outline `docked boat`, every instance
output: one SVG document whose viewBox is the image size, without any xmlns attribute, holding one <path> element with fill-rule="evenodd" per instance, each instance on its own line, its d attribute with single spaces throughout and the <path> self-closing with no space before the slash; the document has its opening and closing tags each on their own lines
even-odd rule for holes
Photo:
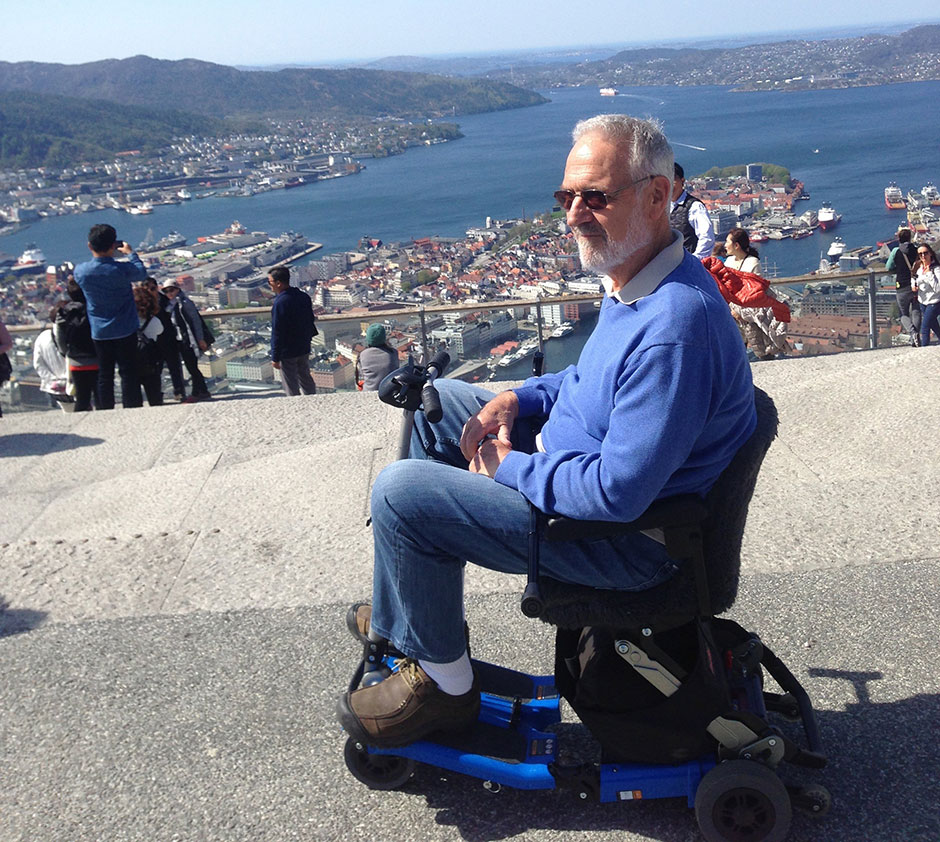
<svg viewBox="0 0 940 842">
<path fill-rule="evenodd" d="M 553 338 L 560 338 L 569 335 L 574 332 L 575 328 L 570 322 L 564 322 L 552 331 L 551 336 Z"/>
<path fill-rule="evenodd" d="M 845 249 L 845 243 L 840 237 L 836 237 L 831 244 L 827 252 L 828 259 L 833 262 L 838 261 Z"/>
<path fill-rule="evenodd" d="M 619 91 L 615 88 L 611 87 L 607 87 L 603 88 L 600 88 L 600 96 L 614 96 L 618 95 Z"/>
<path fill-rule="evenodd" d="M 892 210 L 897 209 L 906 209 L 906 204 L 902 192 L 895 182 L 891 182 L 885 189 L 884 194 L 885 204 L 887 208 Z"/>
<path fill-rule="evenodd" d="M 131 206 L 127 208 L 127 212 L 133 215 L 148 215 L 153 213 L 153 207 L 150 203 L 145 203 L 137 206 Z"/>
<path fill-rule="evenodd" d="M 284 189 L 290 189 L 302 186 L 307 182 L 303 176 L 292 178 L 287 180 L 284 185 Z"/>
<path fill-rule="evenodd" d="M 817 217 L 819 226 L 823 231 L 831 230 L 837 226 L 841 220 L 842 216 L 836 212 L 830 203 L 824 203 L 817 213 Z"/>
<path fill-rule="evenodd" d="M 908 208 L 922 209 L 929 206 L 929 201 L 923 196 L 921 192 L 917 192 L 912 189 L 908 193 L 906 199 Z"/>
<path fill-rule="evenodd" d="M 908 227 L 917 234 L 924 234 L 928 233 L 928 225 L 924 218 L 922 210 L 909 208 L 907 215 L 907 219 Z"/>
<path fill-rule="evenodd" d="M 171 230 L 167 235 L 156 242 L 153 246 L 154 250 L 161 250 L 175 248 L 186 244 L 186 237 L 182 236 L 176 230 Z"/>
<path fill-rule="evenodd" d="M 185 201 L 192 200 L 193 194 L 188 190 L 182 187 L 176 194 L 180 200 Z"/>
<path fill-rule="evenodd" d="M 31 274 L 44 272 L 46 268 L 46 258 L 42 251 L 33 243 L 29 243 L 26 247 L 24 251 L 11 268 L 11 271 L 18 274 Z"/>
<path fill-rule="evenodd" d="M 811 236 L 813 233 L 813 229 L 808 227 L 804 227 L 795 229 L 791 235 L 791 239 L 797 240 L 805 238 Z"/>
<path fill-rule="evenodd" d="M 758 229 L 747 231 L 750 243 L 759 242 L 766 242 L 770 239 L 765 231 Z"/>
<path fill-rule="evenodd" d="M 940 206 L 940 192 L 932 182 L 929 182 L 922 188 L 921 193 L 924 199 L 927 200 L 928 204 L 935 207 Z"/>
</svg>

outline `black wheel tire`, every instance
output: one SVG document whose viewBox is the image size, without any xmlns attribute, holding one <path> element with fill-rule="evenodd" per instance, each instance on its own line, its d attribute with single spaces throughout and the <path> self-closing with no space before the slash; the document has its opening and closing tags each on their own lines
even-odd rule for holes
<svg viewBox="0 0 940 842">
<path fill-rule="evenodd" d="M 348 738 L 344 747 L 344 760 L 349 771 L 359 781 L 374 790 L 393 790 L 401 786 L 409 780 L 417 763 L 413 759 L 390 755 L 370 754 L 354 738 Z"/>
<path fill-rule="evenodd" d="M 793 804 L 799 811 L 814 818 L 819 818 L 826 815 L 831 808 L 832 798 L 827 788 L 821 785 L 812 784 L 801 788 L 798 796 L 794 797 Z"/>
<path fill-rule="evenodd" d="M 782 842 L 786 837 L 792 817 L 792 808 L 789 795 L 784 785 L 772 770 L 755 762 L 744 760 L 731 760 L 713 768 L 701 781 L 695 796 L 695 813 L 702 834 L 708 842 Z"/>
</svg>

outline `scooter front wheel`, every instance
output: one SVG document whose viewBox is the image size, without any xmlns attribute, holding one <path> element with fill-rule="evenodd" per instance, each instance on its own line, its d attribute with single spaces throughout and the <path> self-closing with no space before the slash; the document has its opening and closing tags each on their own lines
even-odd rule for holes
<svg viewBox="0 0 940 842">
<path fill-rule="evenodd" d="M 344 749 L 344 760 L 351 774 L 362 783 L 374 790 L 389 790 L 396 789 L 408 781 L 413 773 L 416 763 L 413 759 L 390 755 L 370 754 L 363 745 L 353 738 L 347 738 Z"/>
</svg>

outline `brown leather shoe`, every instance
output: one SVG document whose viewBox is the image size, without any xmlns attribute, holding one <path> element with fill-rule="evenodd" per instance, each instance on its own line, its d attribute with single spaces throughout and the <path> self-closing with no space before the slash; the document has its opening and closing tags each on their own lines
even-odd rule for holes
<svg viewBox="0 0 940 842">
<path fill-rule="evenodd" d="M 480 705 L 479 682 L 475 675 L 471 690 L 459 696 L 453 696 L 443 692 L 418 664 L 415 660 L 408 658 L 400 661 L 398 670 L 381 682 L 342 695 L 338 707 L 338 714 L 341 724 L 350 736 L 364 744 L 382 748 L 389 748 L 407 745 L 438 731 L 459 731 L 470 727 L 477 721 Z"/>
</svg>

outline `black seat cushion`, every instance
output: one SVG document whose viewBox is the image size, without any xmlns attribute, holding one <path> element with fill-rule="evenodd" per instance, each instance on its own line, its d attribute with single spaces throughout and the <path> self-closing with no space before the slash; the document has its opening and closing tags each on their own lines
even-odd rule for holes
<svg viewBox="0 0 940 842">
<path fill-rule="evenodd" d="M 736 598 L 740 569 L 740 551 L 749 505 L 762 461 L 777 433 L 778 421 L 777 410 L 771 398 L 762 390 L 755 387 L 757 427 L 719 477 L 705 499 L 708 512 L 702 524 L 702 552 L 708 576 L 710 614 L 718 614 L 730 608 Z M 656 627 L 674 627 L 699 614 L 694 568 L 690 560 L 685 558 L 676 576 L 653 588 L 641 591 L 602 590 L 540 576 L 539 583 L 544 606 L 541 619 L 565 629 L 596 625 L 621 628 Z M 693 524 L 699 520 L 697 511 L 689 521 Z M 640 528 L 650 528 L 645 522 Z"/>
</svg>

